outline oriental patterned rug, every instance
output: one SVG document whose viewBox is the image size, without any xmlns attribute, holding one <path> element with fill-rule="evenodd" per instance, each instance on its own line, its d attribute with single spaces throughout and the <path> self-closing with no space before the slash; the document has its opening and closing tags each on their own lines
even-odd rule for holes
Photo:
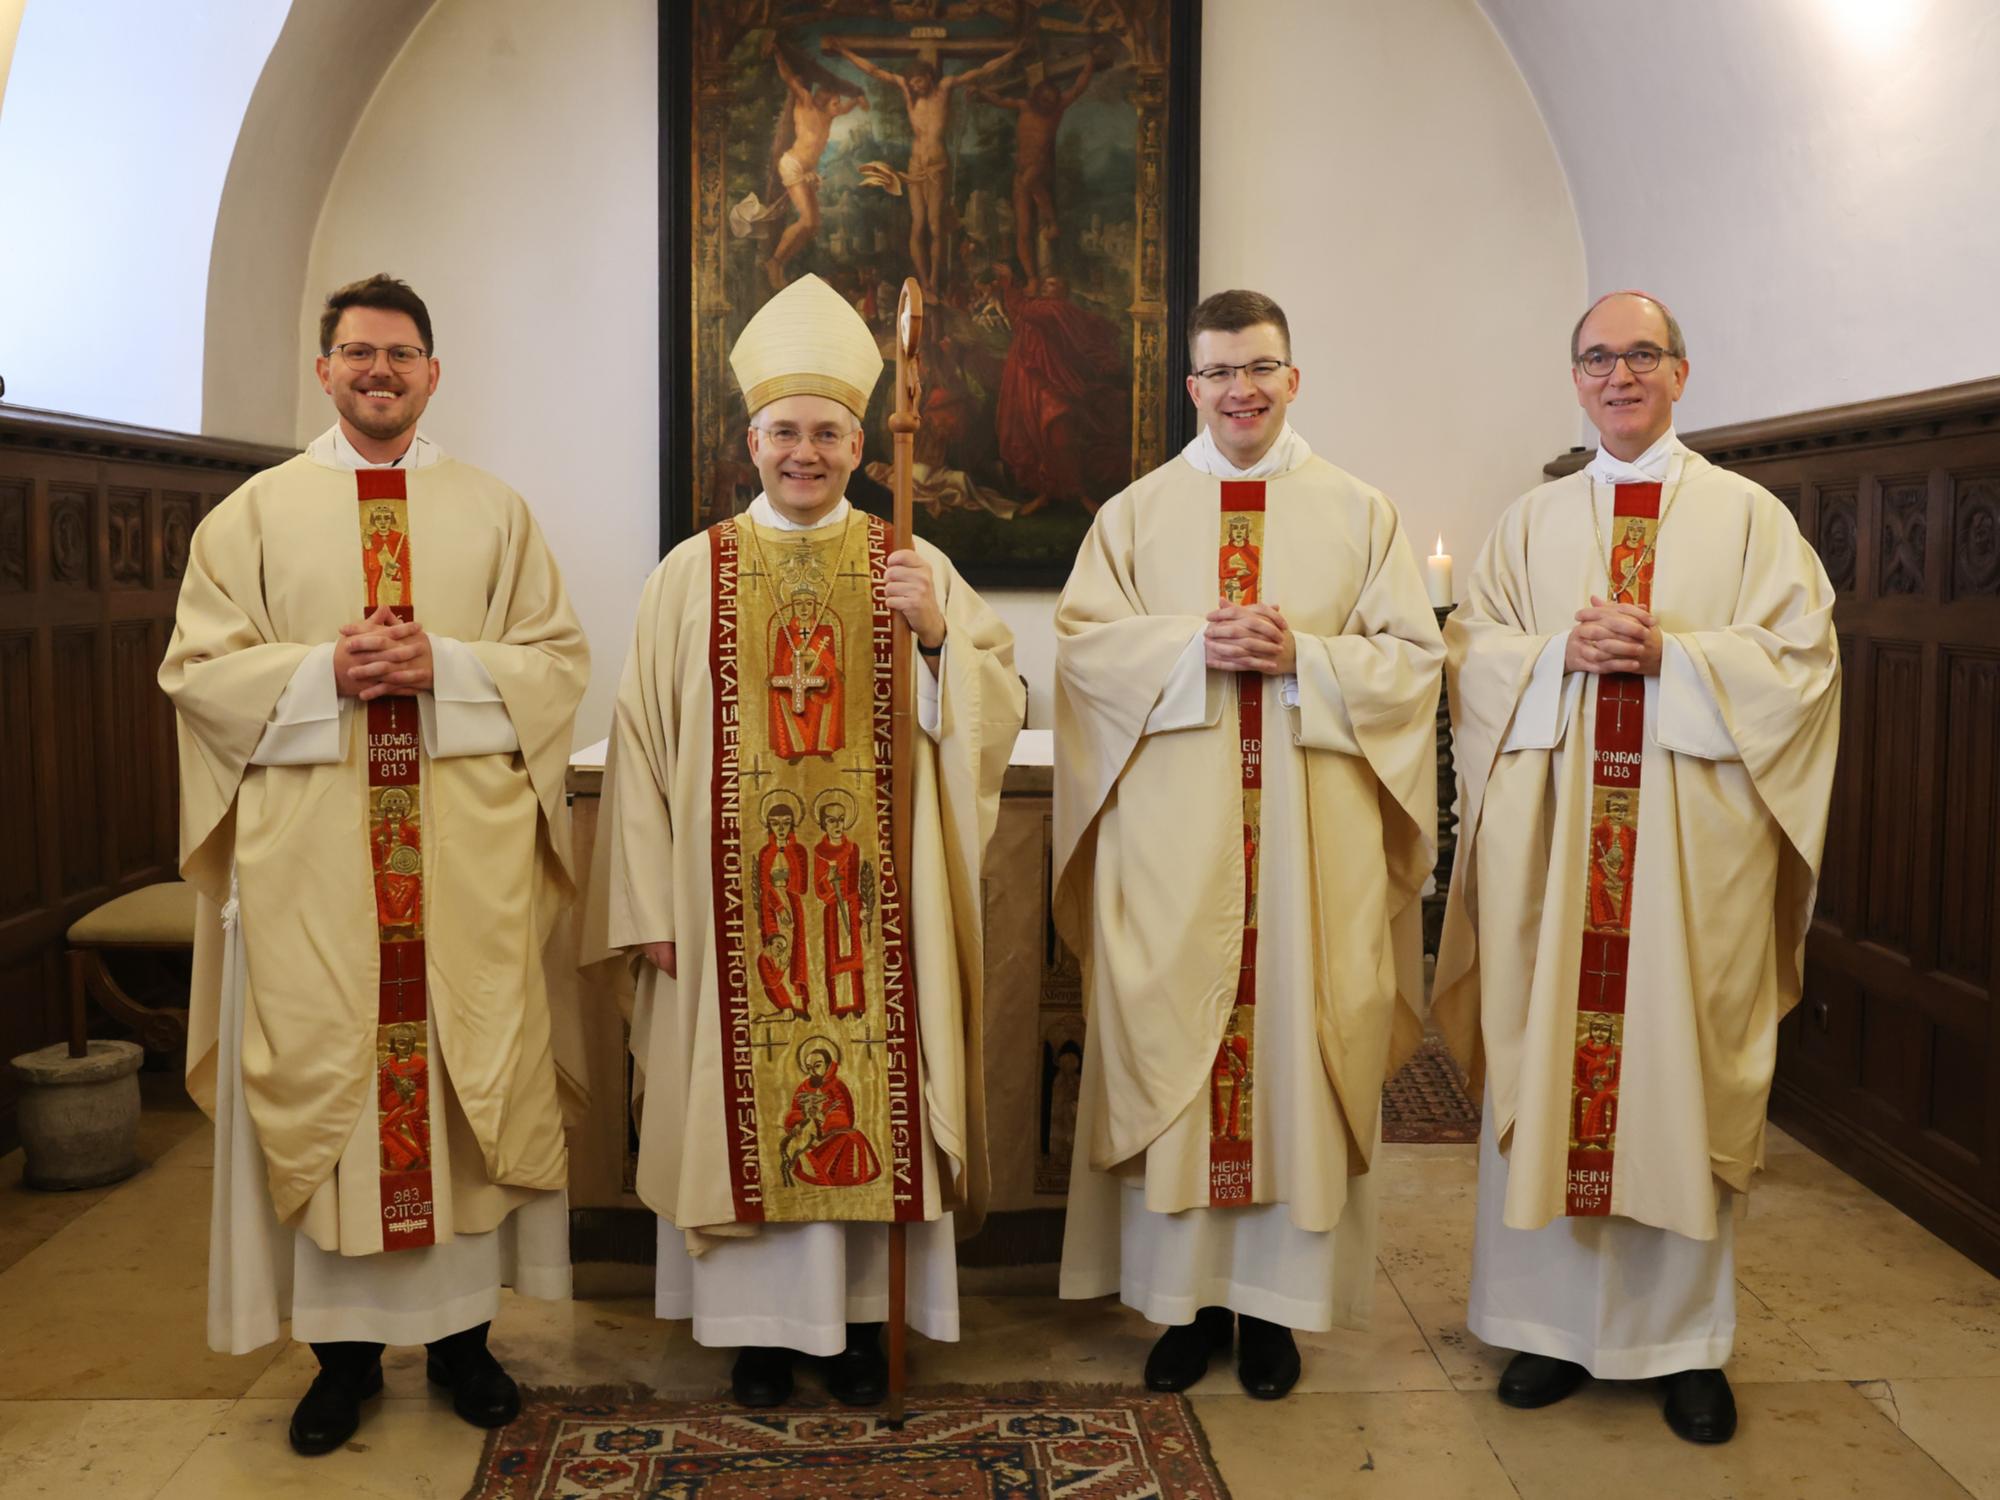
<svg viewBox="0 0 2000 1500">
<path fill-rule="evenodd" d="M 1427 1034 L 1418 1052 L 1386 1083 L 1383 1104 L 1383 1141 L 1426 1144 L 1477 1142 L 1479 1132 L 1479 1106 L 1469 1097 L 1462 1073 L 1439 1037 Z"/>
<path fill-rule="evenodd" d="M 754 1413 L 728 1401 L 663 1400 L 637 1390 L 525 1391 L 521 1416 L 489 1437 L 469 1500 L 833 1500 L 847 1496 L 897 1500 L 1228 1500 L 1205 1436 L 1185 1398 L 1092 1387 L 1009 1386 L 912 1392 L 904 1427 L 892 1430 L 878 1411 L 798 1405 Z"/>
</svg>

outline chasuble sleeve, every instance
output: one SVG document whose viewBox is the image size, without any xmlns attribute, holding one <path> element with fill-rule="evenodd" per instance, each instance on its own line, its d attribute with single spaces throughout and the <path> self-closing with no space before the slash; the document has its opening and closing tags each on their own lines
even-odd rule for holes
<svg viewBox="0 0 2000 1500">
<path fill-rule="evenodd" d="M 1445 667 L 1460 797 L 1460 832 L 1432 991 L 1432 1018 L 1477 1090 L 1483 1079 L 1477 935 L 1476 845 L 1487 788 L 1553 633 L 1540 629 L 1533 606 L 1528 557 L 1534 498 L 1518 501 L 1503 516 L 1476 559 L 1463 599 L 1444 625 Z M 1548 754 L 1540 748 L 1507 751 L 1512 754 Z"/>
<path fill-rule="evenodd" d="M 506 534 L 479 639 L 463 643 L 491 678 L 505 704 L 542 811 L 549 846 L 572 892 L 575 886 L 566 805 L 566 778 L 575 714 L 589 677 L 589 651 L 581 627 L 568 601 L 553 554 L 520 496 L 508 493 Z"/>
<path fill-rule="evenodd" d="M 1112 499 L 1099 512 L 1080 549 L 1056 611 L 1054 824 L 1053 831 L 1057 926 L 1074 952 L 1086 952 L 1090 943 L 1083 914 L 1080 851 L 1086 854 L 1089 832 L 1143 735 L 1189 644 L 1205 627 L 1202 615 L 1148 614 L 1133 572 L 1135 507 L 1129 490 Z"/>
<path fill-rule="evenodd" d="M 1817 556 L 1779 500 L 1744 481 L 1751 492 L 1742 581 L 1732 623 L 1724 628 L 1673 633 L 1709 694 L 1759 798 L 1784 835 L 1787 853 L 1781 866 L 1776 909 L 1781 995 L 1787 1010 L 1801 993 L 1803 945 L 1822 860 L 1839 732 L 1841 681 L 1833 617 L 1834 591 Z"/>
<path fill-rule="evenodd" d="M 277 705 L 312 644 L 282 640 L 263 592 L 263 548 L 253 479 L 204 519 L 195 532 L 177 606 L 175 628 L 158 678 L 176 711 L 181 790 L 180 872 L 218 907 L 228 900 L 232 853 L 227 822 L 239 788 Z"/>
</svg>

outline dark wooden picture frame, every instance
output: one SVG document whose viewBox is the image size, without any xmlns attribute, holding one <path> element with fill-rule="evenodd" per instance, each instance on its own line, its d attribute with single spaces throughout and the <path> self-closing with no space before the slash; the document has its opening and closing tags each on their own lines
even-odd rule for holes
<svg viewBox="0 0 2000 1500">
<path fill-rule="evenodd" d="M 927 371 L 930 500 L 919 482 L 917 531 L 942 545 L 963 574 L 980 586 L 1060 586 L 1097 503 L 1168 457 L 1194 434 L 1183 330 L 1197 291 L 1200 0 L 1122 0 L 999 7 L 952 0 L 660 0 L 661 553 L 749 500 L 757 484 L 740 443 L 745 414 L 726 360 L 734 335 L 779 282 L 813 270 L 833 280 L 885 336 L 893 313 L 880 291 L 916 267 L 914 184 L 904 73 L 941 68 L 950 91 L 944 235 L 929 235 L 944 315 L 930 320 L 945 341 Z M 1041 239 L 1010 225 L 1025 173 L 1002 181 L 997 161 L 1017 166 L 1016 131 L 1037 105 L 1053 120 L 1082 96 L 1085 124 L 1129 120 L 1122 140 L 1063 130 L 1053 152 L 1058 233 Z M 832 150 L 818 231 L 800 230 L 799 163 L 784 155 L 791 137 L 790 99 L 814 93 L 867 130 L 866 149 Z M 847 491 L 864 511 L 887 513 L 887 487 L 867 472 L 888 457 L 887 423 L 871 408 L 866 449 Z M 1086 152 L 1098 193 L 1123 170 L 1133 186 L 1130 223 L 1100 218 L 1080 229 Z M 1107 285 L 1072 286 L 1078 265 L 1105 281 Z"/>
</svg>

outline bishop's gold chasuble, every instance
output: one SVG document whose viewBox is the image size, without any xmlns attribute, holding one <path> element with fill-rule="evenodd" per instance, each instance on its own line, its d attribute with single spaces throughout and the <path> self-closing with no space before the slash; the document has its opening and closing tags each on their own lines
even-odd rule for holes
<svg viewBox="0 0 2000 1500">
<path fill-rule="evenodd" d="M 392 1251 L 435 1243 L 423 916 L 419 716 L 414 698 L 386 694 L 366 703 L 367 836 L 380 958 L 375 1101 L 380 1154 L 380 1191 L 384 1250 Z M 406 471 L 399 468 L 357 470 L 362 560 L 367 592 L 365 616 L 385 606 L 399 622 L 414 619 Z"/>
<path fill-rule="evenodd" d="M 883 591 L 889 527 L 851 510 L 845 523 L 805 532 L 770 532 L 743 518 L 713 529 L 709 663 L 713 687 L 712 874 L 730 1184 L 737 1221 L 919 1220 L 924 1218 L 915 970 L 903 892 L 891 858 L 891 615 Z"/>
</svg>

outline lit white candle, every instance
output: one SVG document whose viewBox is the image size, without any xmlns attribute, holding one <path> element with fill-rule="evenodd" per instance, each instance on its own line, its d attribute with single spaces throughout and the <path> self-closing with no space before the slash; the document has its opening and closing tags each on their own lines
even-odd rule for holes
<svg viewBox="0 0 2000 1500">
<path fill-rule="evenodd" d="M 1441 533 L 1437 541 L 1435 553 L 1427 558 L 1427 580 L 1430 603 L 1437 608 L 1450 608 L 1453 603 L 1452 557 L 1444 552 Z"/>
</svg>

